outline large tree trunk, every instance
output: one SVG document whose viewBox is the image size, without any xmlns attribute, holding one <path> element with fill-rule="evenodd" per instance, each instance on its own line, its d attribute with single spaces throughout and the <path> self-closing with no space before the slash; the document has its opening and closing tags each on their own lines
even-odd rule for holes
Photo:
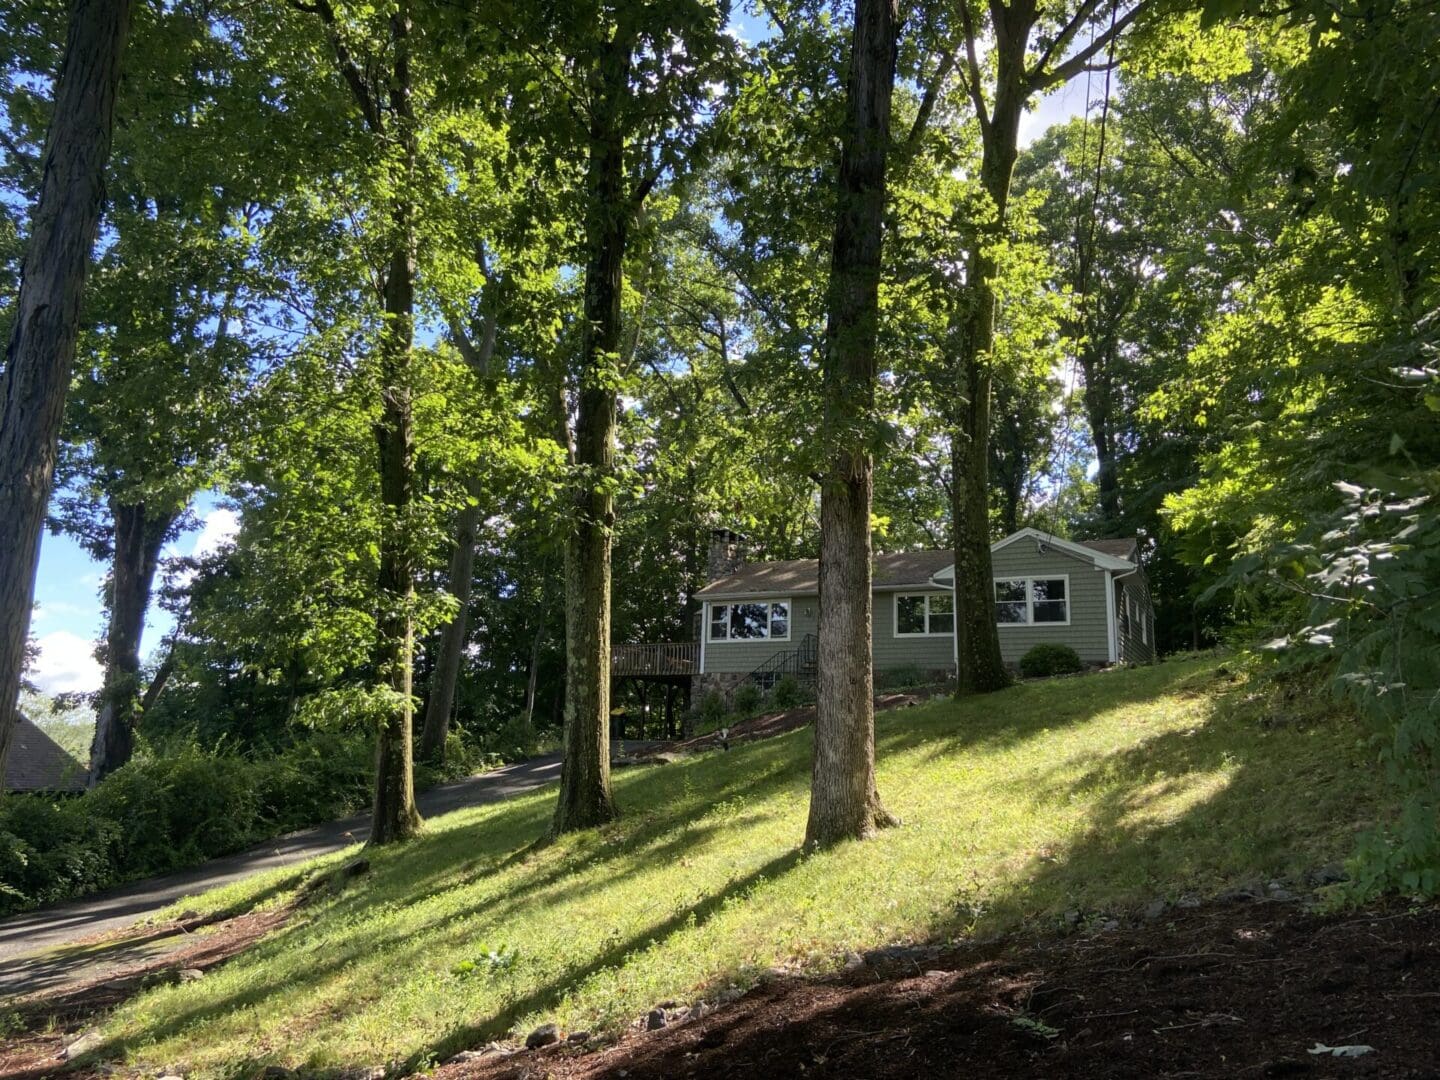
<svg viewBox="0 0 1440 1080">
<path fill-rule="evenodd" d="M 467 487 L 467 494 L 473 501 L 461 510 L 457 517 L 454 544 L 449 570 L 448 586 L 458 605 L 455 615 L 442 631 L 438 657 L 432 677 L 422 730 L 420 753 L 421 760 L 436 764 L 442 763 L 467 638 L 469 605 L 473 584 L 473 572 L 476 542 L 480 521 L 479 482 L 471 482 Z"/>
<path fill-rule="evenodd" d="M 56 90 L 53 116 L 41 167 L 41 186 L 28 241 L 0 385 L 0 776 L 4 771 L 12 738 L 38 563 L 40 537 L 51 492 L 59 432 L 74 353 L 84 286 L 103 203 L 105 170 L 111 147 L 114 109 L 123 50 L 129 27 L 132 0 L 73 0 L 65 55 Z"/>
<path fill-rule="evenodd" d="M 586 190 L 585 236 L 587 255 L 577 414 L 574 441 L 574 481 L 572 515 L 565 547 L 566 622 L 565 755 L 553 829 L 555 834 L 605 823 L 617 815 L 610 784 L 609 737 L 611 592 L 611 551 L 614 510 L 611 488 L 617 403 L 614 369 L 621 351 L 623 264 L 633 207 L 625 189 L 624 137 L 619 116 L 628 86 L 631 58 L 631 41 L 619 34 L 603 48 L 592 83 Z"/>
<path fill-rule="evenodd" d="M 1017 11 L 993 6 L 997 71 L 993 114 L 983 126 L 981 179 L 994 211 L 967 261 L 966 300 L 956 312 L 956 371 L 957 419 L 952 440 L 952 508 L 955 536 L 955 599 L 959 693 L 987 692 L 1007 686 L 1010 680 L 1002 659 L 994 610 L 988 471 L 991 397 L 994 383 L 991 362 L 997 308 L 995 247 L 1005 236 L 1008 200 L 1018 148 L 1018 127 L 1029 92 L 1024 59 L 1034 6 Z"/>
<path fill-rule="evenodd" d="M 874 733 L 871 637 L 871 511 L 873 464 L 868 447 L 873 423 L 879 291 L 889 125 L 898 36 L 895 0 L 857 0 L 848 85 L 848 122 L 841 151 L 836 219 L 828 293 L 824 375 L 826 444 L 830 459 L 821 487 L 820 599 L 817 714 L 806 846 L 817 846 L 865 836 L 894 821 L 880 802 L 874 777 Z"/>
<path fill-rule="evenodd" d="M 1119 524 L 1121 510 L 1112 418 L 1110 365 L 1113 361 L 1113 353 L 1101 355 L 1101 347 L 1086 344 L 1080 358 L 1085 384 L 1084 404 L 1097 458 L 1097 491 L 1104 531 L 1108 535 L 1114 533 Z"/>
<path fill-rule="evenodd" d="M 419 832 L 422 822 L 414 801 L 412 732 L 414 561 L 409 521 L 414 489 L 414 447 L 410 380 L 413 343 L 413 300 L 416 253 L 411 191 L 417 151 L 415 123 L 410 100 L 409 43 L 410 18 L 407 4 L 391 16 L 392 65 L 389 94 L 397 158 L 391 210 L 392 250 L 384 288 L 385 325 L 380 344 L 382 364 L 382 416 L 376 426 L 382 497 L 386 513 L 380 553 L 379 586 L 381 610 L 378 629 L 380 660 L 397 700 L 381 722 L 377 735 L 375 793 L 370 843 L 378 845 L 406 839 Z"/>
<path fill-rule="evenodd" d="M 129 760 L 133 751 L 133 733 L 143 711 L 140 675 L 140 646 L 160 550 L 177 516 L 167 512 L 156 517 L 148 514 L 145 504 L 122 504 L 111 501 L 111 512 L 114 524 L 114 546 L 109 587 L 108 618 L 104 656 L 104 675 L 91 751 L 89 782 L 92 787 Z"/>
</svg>

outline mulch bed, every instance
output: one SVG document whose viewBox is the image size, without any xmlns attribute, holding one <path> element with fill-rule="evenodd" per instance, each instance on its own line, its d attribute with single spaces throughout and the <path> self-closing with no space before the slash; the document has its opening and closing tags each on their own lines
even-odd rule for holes
<svg viewBox="0 0 1440 1080">
<path fill-rule="evenodd" d="M 283 925 L 293 913 L 287 908 L 238 916 L 215 924 L 209 917 L 186 920 L 153 928 L 146 938 L 169 933 L 190 933 L 204 926 L 208 932 L 150 961 L 88 980 L 78 980 L 58 988 L 6 1001 L 8 1031 L 0 1048 L 0 1077 L 4 1080 L 39 1080 L 56 1075 L 65 1065 L 61 1053 L 95 1025 L 103 1015 L 144 988 L 157 983 L 178 981 L 181 972 L 204 971 L 247 949 L 266 934 Z M 80 1069 L 65 1073 L 70 1077 L 109 1076 L 111 1072 Z M 122 931 L 108 938 L 125 939 L 127 931 Z M 85 940 L 107 941 L 103 935 Z"/>
<path fill-rule="evenodd" d="M 942 952 L 881 950 L 874 961 L 829 981 L 775 978 L 728 1005 L 652 1032 L 634 1031 L 616 1045 L 589 1053 L 565 1046 L 481 1058 L 438 1070 L 436 1077 L 511 1080 L 552 1077 L 556 1080 L 779 1077 L 887 1078 L 936 1077 L 1440 1077 L 1440 909 L 1388 910 L 1332 918 L 1305 913 L 1298 904 L 1262 901 L 1177 910 L 1138 926 L 1028 943 L 1014 939 Z M 1309 1053 L 1316 1044 L 1374 1048 L 1354 1058 Z"/>
</svg>

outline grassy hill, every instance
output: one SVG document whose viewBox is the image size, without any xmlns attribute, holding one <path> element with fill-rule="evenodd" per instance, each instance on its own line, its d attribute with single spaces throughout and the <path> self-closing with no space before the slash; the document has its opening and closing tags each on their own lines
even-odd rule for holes
<svg viewBox="0 0 1440 1080">
<path fill-rule="evenodd" d="M 272 1063 L 319 1068 L 399 1063 L 415 1068 L 551 1018 L 567 1030 L 618 1028 L 660 1001 L 690 1002 L 750 983 L 772 966 L 834 967 L 848 951 L 900 940 L 938 940 L 1030 926 L 1056 930 L 1099 913 L 1138 909 L 1157 897 L 1212 893 L 1231 883 L 1303 872 L 1347 853 L 1358 821 L 1373 819 L 1384 793 L 1358 730 L 1342 719 L 1311 723 L 1259 715 L 1245 685 L 1210 659 L 1026 685 L 966 703 L 943 701 L 881 715 L 878 724 L 879 785 L 884 799 L 906 822 L 875 841 L 802 857 L 810 752 L 808 731 L 615 776 L 624 819 L 603 830 L 532 849 L 548 822 L 554 790 L 433 820 L 419 843 L 372 855 L 372 872 L 304 904 L 287 926 L 201 981 L 150 990 L 122 1007 L 109 1022 L 106 1054 L 147 1066 L 184 1066 L 187 1075 L 235 1075 Z M 284 903 L 314 865 L 213 893 L 188 909 Z"/>
</svg>

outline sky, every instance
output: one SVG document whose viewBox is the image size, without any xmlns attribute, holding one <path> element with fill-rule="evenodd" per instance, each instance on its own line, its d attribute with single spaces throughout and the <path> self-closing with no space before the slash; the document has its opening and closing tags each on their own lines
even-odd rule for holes
<svg viewBox="0 0 1440 1080">
<path fill-rule="evenodd" d="M 100 588 L 107 570 L 69 538 L 47 533 L 42 540 L 32 631 L 40 648 L 40 657 L 29 673 L 32 681 L 45 693 L 86 692 L 99 689 L 101 669 L 93 654 L 96 642 L 104 630 Z M 234 512 L 220 505 L 217 495 L 206 492 L 197 499 L 194 508 L 200 524 L 167 547 L 165 556 L 203 555 L 215 551 L 233 536 L 240 524 Z M 1021 147 L 1028 145 L 1051 125 L 1084 113 L 1086 85 L 1082 78 L 1052 92 L 1022 119 L 1020 134 Z M 173 621 L 167 613 L 152 607 L 142 642 L 142 656 L 147 656 L 171 628 Z M 735 30 L 748 41 L 764 36 L 764 30 L 748 17 L 736 21 Z"/>
<path fill-rule="evenodd" d="M 94 656 L 95 645 L 103 631 L 103 612 L 100 591 L 107 570 L 70 538 L 47 533 L 43 536 L 31 629 L 41 652 L 28 677 L 45 693 L 86 692 L 100 688 L 101 668 Z M 162 557 L 205 555 L 215 551 L 233 536 L 240 524 L 234 511 L 219 505 L 216 495 L 206 492 L 197 499 L 194 508 L 201 524 L 165 547 Z M 148 654 L 174 625 L 169 613 L 152 606 L 142 641 L 142 656 Z"/>
</svg>

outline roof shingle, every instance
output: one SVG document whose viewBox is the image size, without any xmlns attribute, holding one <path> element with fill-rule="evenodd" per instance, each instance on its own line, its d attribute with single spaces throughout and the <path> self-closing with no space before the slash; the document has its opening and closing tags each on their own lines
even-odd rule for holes
<svg viewBox="0 0 1440 1080">
<path fill-rule="evenodd" d="M 724 596 L 774 596 L 818 594 L 818 561 L 813 559 L 748 563 L 733 573 L 708 584 L 695 595 L 705 598 Z M 953 564 L 953 551 L 946 549 L 875 555 L 873 567 L 873 587 L 878 589 L 930 585 L 932 577 Z M 1136 538 L 1128 538 L 1079 541 L 1081 545 L 1111 557 L 1134 561 L 1138 547 Z"/>
<path fill-rule="evenodd" d="M 5 771 L 5 790 L 15 792 L 80 792 L 86 788 L 87 770 L 22 713 L 18 718 Z"/>
</svg>

